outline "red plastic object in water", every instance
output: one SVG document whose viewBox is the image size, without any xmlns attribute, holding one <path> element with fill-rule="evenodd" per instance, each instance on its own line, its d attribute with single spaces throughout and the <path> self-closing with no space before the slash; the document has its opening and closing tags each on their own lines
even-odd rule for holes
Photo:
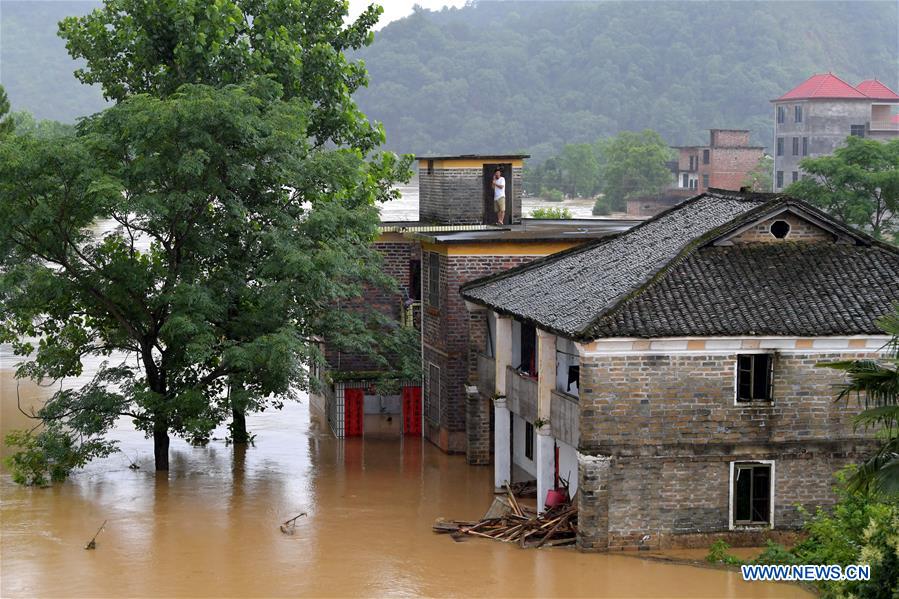
<svg viewBox="0 0 899 599">
<path fill-rule="evenodd" d="M 565 503 L 568 499 L 567 493 L 563 490 L 559 489 L 552 489 L 547 492 L 547 495 L 545 505 L 547 508 L 551 508 L 561 504 Z"/>
</svg>

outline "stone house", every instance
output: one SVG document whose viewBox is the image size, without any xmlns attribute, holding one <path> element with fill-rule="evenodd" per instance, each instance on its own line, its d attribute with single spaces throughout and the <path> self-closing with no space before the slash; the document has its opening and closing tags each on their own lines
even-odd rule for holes
<svg viewBox="0 0 899 599">
<path fill-rule="evenodd" d="M 800 526 L 799 504 L 809 509 L 833 503 L 832 476 L 842 466 L 860 461 L 873 446 L 869 435 L 852 427 L 856 404 L 835 403 L 835 388 L 842 380 L 839 372 L 816 366 L 821 361 L 877 357 L 887 339 L 874 323 L 899 301 L 899 251 L 841 223 L 809 205 L 786 196 L 711 189 L 628 230 L 462 286 L 462 294 L 471 313 L 472 340 L 484 336 L 477 328 L 488 325 L 494 345 L 478 349 L 478 378 L 471 383 L 484 398 L 494 397 L 495 483 L 499 487 L 522 467 L 536 478 L 541 499 L 575 463 L 579 524 L 578 546 L 584 550 L 660 548 L 710 542 L 715 536 L 736 544 L 760 543 L 763 537 Z"/>
<path fill-rule="evenodd" d="M 774 100 L 774 191 L 779 191 L 799 179 L 802 174 L 799 164 L 803 158 L 828 155 L 843 144 L 848 136 L 861 136 L 884 141 L 899 138 L 899 96 L 885 84 L 875 79 L 866 80 L 854 87 L 831 73 L 814 75 L 791 90 Z"/>
</svg>

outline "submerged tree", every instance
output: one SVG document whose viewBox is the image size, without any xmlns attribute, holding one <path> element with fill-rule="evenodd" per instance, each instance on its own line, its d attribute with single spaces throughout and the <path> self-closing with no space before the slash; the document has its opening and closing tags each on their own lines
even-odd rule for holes
<svg viewBox="0 0 899 599">
<path fill-rule="evenodd" d="M 846 141 L 846 145 L 836 149 L 832 155 L 802 159 L 801 164 L 803 172 L 808 175 L 787 188 L 786 193 L 804 199 L 848 223 L 871 231 L 874 236 L 888 240 L 899 235 L 899 140 L 884 142 L 850 135 Z"/>
<path fill-rule="evenodd" d="M 19 368 L 18 377 L 56 378 L 80 374 L 83 355 L 110 356 L 89 386 L 56 393 L 39 414 L 44 421 L 81 438 L 81 448 L 98 453 L 109 448 L 98 441 L 120 415 L 153 437 L 156 469 L 168 470 L 169 433 L 201 440 L 230 415 L 263 408 L 313 384 L 301 364 L 321 361 L 316 340 L 327 333 L 329 342 L 367 353 L 406 372 L 413 368 L 414 342 L 401 330 L 390 330 L 378 314 L 332 310 L 340 301 L 361 295 L 367 284 L 390 285 L 370 244 L 377 230 L 377 202 L 393 197 L 392 183 L 408 175 L 408 161 L 376 150 L 384 131 L 369 124 L 352 102 L 351 93 L 366 81 L 362 65 L 348 62 L 342 51 L 367 43 L 379 10 L 371 8 L 353 24 L 344 27 L 345 1 L 259 3 L 252 1 L 146 3 L 135 0 L 108 0 L 102 9 L 60 25 L 71 53 L 88 61 L 81 79 L 99 83 L 116 105 L 80 124 L 76 137 L 49 139 L 14 135 L 0 145 L 0 211 L 8 217 L 0 224 L 0 334 L 22 355 L 36 354 Z M 114 222 L 114 231 L 98 236 L 92 229 L 98 222 Z"/>
<path fill-rule="evenodd" d="M 657 132 L 650 130 L 639 132 L 623 132 L 612 138 L 601 140 L 597 145 L 601 158 L 600 176 L 605 197 L 600 200 L 612 211 L 624 209 L 626 199 L 637 196 L 658 193 L 671 184 L 673 176 L 667 164 L 672 157 L 672 151 Z"/>
<path fill-rule="evenodd" d="M 864 409 L 856 418 L 857 425 L 874 429 L 880 440 L 880 448 L 853 475 L 849 482 L 853 490 L 879 492 L 885 494 L 899 494 L 899 304 L 894 314 L 880 318 L 879 327 L 892 337 L 887 347 L 888 354 L 883 362 L 872 360 L 857 360 L 826 363 L 821 365 L 846 372 L 849 380 L 839 393 L 839 399 L 856 397 L 863 402 Z"/>
<path fill-rule="evenodd" d="M 772 192 L 773 188 L 773 157 L 766 155 L 760 158 L 755 167 L 748 173 L 741 185 L 750 187 L 753 191 L 762 192 Z"/>
</svg>

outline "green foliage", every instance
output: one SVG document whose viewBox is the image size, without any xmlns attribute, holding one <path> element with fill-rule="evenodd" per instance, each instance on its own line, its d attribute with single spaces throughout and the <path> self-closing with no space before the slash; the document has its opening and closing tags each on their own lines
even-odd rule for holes
<svg viewBox="0 0 899 599">
<path fill-rule="evenodd" d="M 603 158 L 600 173 L 603 191 L 610 207 L 614 210 L 624 210 L 626 199 L 660 192 L 672 183 L 672 174 L 666 163 L 673 158 L 672 151 L 658 133 L 650 130 L 645 130 L 639 133 L 625 131 L 614 137 L 600 142 L 599 150 Z"/>
<path fill-rule="evenodd" d="M 47 423 L 86 437 L 102 437 L 118 416 L 127 416 L 155 442 L 156 469 L 168 469 L 168 433 L 202 441 L 233 412 L 278 407 L 295 392 L 313 385 L 303 364 L 321 365 L 324 359 L 315 339 L 325 336 L 335 347 L 370 354 L 383 365 L 409 363 L 418 346 L 380 314 L 333 309 L 359 298 L 369 286 L 392 287 L 370 244 L 377 232 L 377 203 L 396 197 L 393 182 L 409 178 L 409 159 L 374 150 L 383 135 L 357 109 L 350 94 L 366 80 L 362 64 L 349 62 L 342 52 L 366 44 L 380 9 L 370 8 L 355 23 L 344 25 L 345 1 L 259 3 L 247 1 L 146 3 L 133 0 L 109 0 L 102 8 L 81 19 L 67 19 L 60 28 L 73 55 L 87 60 L 78 77 L 99 84 L 118 104 L 79 123 L 75 136 L 12 135 L 0 144 L 0 341 L 11 342 L 17 354 L 33 357 L 16 371 L 19 377 L 56 379 L 81 373 L 83 356 L 129 355 L 120 365 L 104 363 L 87 386 L 55 393 L 38 415 Z M 97 237 L 91 227 L 102 221 L 118 223 L 115 229 Z"/>
<path fill-rule="evenodd" d="M 899 140 L 894 139 L 886 143 L 855 136 L 849 136 L 845 145 L 837 149 L 832 155 L 803 159 L 800 163 L 804 173 L 812 175 L 790 185 L 785 192 L 810 202 L 846 222 L 870 231 L 877 238 L 899 240 Z"/>
<path fill-rule="evenodd" d="M 71 136 L 75 134 L 75 126 L 51 120 L 37 120 L 29 112 L 19 111 L 11 114 L 10 119 L 13 123 L 16 134 L 23 136 L 32 136 L 44 139 L 58 137 Z"/>
<path fill-rule="evenodd" d="M 110 442 L 95 439 L 79 442 L 73 434 L 64 431 L 57 427 L 49 427 L 35 434 L 33 431 L 12 431 L 7 434 L 4 440 L 7 447 L 20 449 L 5 459 L 14 481 L 19 484 L 33 486 L 43 486 L 51 482 L 61 482 L 75 469 L 84 466 L 91 458 L 108 456 L 114 449 L 114 445 Z"/>
<path fill-rule="evenodd" d="M 561 191 L 554 189 L 550 189 L 548 190 L 544 188 L 540 195 L 548 201 L 557 202 L 562 202 L 564 199 L 564 195 Z"/>
<path fill-rule="evenodd" d="M 878 451 L 861 465 L 849 481 L 852 489 L 862 493 L 876 492 L 884 494 L 899 494 L 899 303 L 893 314 L 882 317 L 878 322 L 878 326 L 891 337 L 884 360 L 854 360 L 823 363 L 817 365 L 838 370 L 847 373 L 848 381 L 840 390 L 838 399 L 847 399 L 853 396 L 864 406 L 864 410 L 855 417 L 856 426 L 876 430 L 880 441 Z"/>
<path fill-rule="evenodd" d="M 773 157 L 766 155 L 760 158 L 756 166 L 748 173 L 741 185 L 749 187 L 754 191 L 761 192 L 773 192 L 773 166 L 774 162 Z"/>
<path fill-rule="evenodd" d="M 572 219 L 572 214 L 568 208 L 560 207 L 548 207 L 546 208 L 537 208 L 531 211 L 530 218 L 539 219 Z"/>
<path fill-rule="evenodd" d="M 743 564 L 742 560 L 728 553 L 730 545 L 722 539 L 718 539 L 710 547 L 708 553 L 705 558 L 707 562 L 715 564 L 722 564 L 735 566 Z"/>
<path fill-rule="evenodd" d="M 7 136 L 12 133 L 15 125 L 10 114 L 10 104 L 5 90 L 1 84 L 0 87 L 0 139 Z"/>
<path fill-rule="evenodd" d="M 611 214 L 612 209 L 608 200 L 605 196 L 599 196 L 596 200 L 592 209 L 592 214 L 595 216 L 605 216 Z"/>
</svg>

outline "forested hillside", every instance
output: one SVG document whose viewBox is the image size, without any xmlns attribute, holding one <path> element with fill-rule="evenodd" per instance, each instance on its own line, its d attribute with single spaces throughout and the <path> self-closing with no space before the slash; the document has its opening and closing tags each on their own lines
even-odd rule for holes
<svg viewBox="0 0 899 599">
<path fill-rule="evenodd" d="M 852 83 L 874 76 L 897 88 L 898 9 L 894 1 L 872 2 L 511 2 L 481 1 L 464 8 L 436 12 L 419 11 L 380 30 L 373 45 L 360 53 L 370 72 L 370 86 L 358 94 L 359 105 L 370 117 L 386 124 L 388 148 L 408 153 L 445 152 L 529 151 L 539 160 L 559 150 L 564 143 L 592 142 L 623 130 L 654 129 L 673 145 L 706 141 L 709 127 L 750 128 L 755 143 L 771 145 L 771 100 L 815 72 L 831 70 Z M 1 82 L 7 87 L 14 110 L 28 109 L 38 117 L 69 121 L 103 107 L 99 92 L 80 85 L 70 74 L 74 67 L 54 31 L 61 16 L 87 12 L 94 2 L 23 2 L 2 0 Z"/>
</svg>

